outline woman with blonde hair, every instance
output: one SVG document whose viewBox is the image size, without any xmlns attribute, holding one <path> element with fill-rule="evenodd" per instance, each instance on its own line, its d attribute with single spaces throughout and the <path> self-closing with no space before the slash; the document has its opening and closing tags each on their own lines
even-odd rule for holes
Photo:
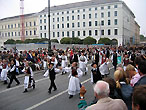
<svg viewBox="0 0 146 110">
<path fill-rule="evenodd" d="M 128 81 L 129 82 L 127 77 L 126 79 L 126 75 L 125 72 L 120 70 L 116 70 L 114 74 L 114 78 L 116 82 L 116 87 L 118 91 L 118 93 L 126 104 L 128 108 L 128 110 L 132 110 L 132 96 L 133 88 L 129 85 Z"/>
</svg>

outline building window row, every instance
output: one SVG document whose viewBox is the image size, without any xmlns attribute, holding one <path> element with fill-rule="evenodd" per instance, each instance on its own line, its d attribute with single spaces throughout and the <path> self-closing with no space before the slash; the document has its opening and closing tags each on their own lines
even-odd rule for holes
<svg viewBox="0 0 146 110">
<path fill-rule="evenodd" d="M 81 31 L 66 31 L 66 37 L 74 37 L 87 36 L 101 36 L 106 35 L 105 32 L 106 31 L 102 29 L 100 30 L 95 30 Z M 64 31 L 62 32 L 53 32 L 53 37 L 65 37 L 65 32 Z M 112 35 L 118 35 L 118 29 L 114 29 L 114 34 Z M 107 35 L 111 35 L 111 29 L 108 29 L 107 31 Z M 74 34 L 77 33 L 77 35 Z M 82 31 L 82 36 L 81 34 Z"/>
<path fill-rule="evenodd" d="M 97 7 L 85 9 L 81 9 L 69 11 L 66 11 L 67 14 L 72 13 L 76 13 L 74 12 L 80 13 L 81 11 L 86 12 L 84 11 L 89 11 L 96 10 L 94 11 L 98 10 L 98 8 L 102 10 L 106 9 L 105 8 L 105 6 L 100 6 L 102 7 Z M 58 13 L 52 13 L 53 17 L 55 14 L 57 15 L 61 15 L 60 14 L 64 15 L 65 12 L 56 12 Z M 118 8 L 118 5 L 114 5 L 114 8 Z M 111 9 L 111 6 L 107 6 L 107 9 Z M 42 16 L 44 15 L 40 15 L 40 17 L 44 17 Z M 44 16 L 45 17 L 46 17 L 46 13 Z"/>
</svg>

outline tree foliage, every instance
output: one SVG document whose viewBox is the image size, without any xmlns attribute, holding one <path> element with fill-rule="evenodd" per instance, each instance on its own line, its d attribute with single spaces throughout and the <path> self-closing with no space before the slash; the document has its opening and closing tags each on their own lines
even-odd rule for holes
<svg viewBox="0 0 146 110">
<path fill-rule="evenodd" d="M 71 42 L 71 38 L 67 37 L 63 38 L 60 40 L 61 45 L 62 44 L 70 44 Z"/>
<path fill-rule="evenodd" d="M 112 45 L 111 44 L 112 41 L 108 38 L 100 38 L 98 42 L 98 44 Z"/>
<path fill-rule="evenodd" d="M 51 42 L 58 43 L 60 42 L 56 39 L 51 39 Z"/>
<path fill-rule="evenodd" d="M 8 39 L 5 43 L 4 41 L 4 44 L 16 44 L 16 41 L 12 39 Z"/>
<path fill-rule="evenodd" d="M 85 37 L 87 38 L 83 39 L 83 44 L 96 44 L 97 40 L 91 37 Z"/>
</svg>

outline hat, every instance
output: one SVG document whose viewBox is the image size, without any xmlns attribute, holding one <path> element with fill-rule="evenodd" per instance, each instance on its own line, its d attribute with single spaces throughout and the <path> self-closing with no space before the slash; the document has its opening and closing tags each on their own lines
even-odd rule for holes
<svg viewBox="0 0 146 110">
<path fill-rule="evenodd" d="M 91 64 L 92 68 L 94 64 L 97 64 L 94 62 Z"/>
</svg>

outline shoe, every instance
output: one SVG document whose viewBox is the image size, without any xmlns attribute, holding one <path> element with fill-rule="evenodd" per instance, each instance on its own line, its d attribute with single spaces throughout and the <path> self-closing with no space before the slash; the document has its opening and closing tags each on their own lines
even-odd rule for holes
<svg viewBox="0 0 146 110">
<path fill-rule="evenodd" d="M 20 83 L 15 84 L 18 85 L 20 85 Z"/>
<path fill-rule="evenodd" d="M 35 89 L 35 84 L 32 85 L 33 89 Z"/>
<path fill-rule="evenodd" d="M 71 95 L 70 94 L 69 99 L 73 98 L 73 95 Z"/>
<path fill-rule="evenodd" d="M 54 89 L 54 91 L 58 90 L 56 89 L 58 88 Z"/>
<path fill-rule="evenodd" d="M 24 93 L 28 92 L 26 88 L 23 92 Z"/>
<path fill-rule="evenodd" d="M 4 84 L 8 84 L 7 81 L 4 81 Z"/>
<path fill-rule="evenodd" d="M 8 88 L 10 88 L 9 84 L 7 87 Z"/>
<path fill-rule="evenodd" d="M 51 94 L 51 90 L 49 90 L 48 93 Z"/>
</svg>

